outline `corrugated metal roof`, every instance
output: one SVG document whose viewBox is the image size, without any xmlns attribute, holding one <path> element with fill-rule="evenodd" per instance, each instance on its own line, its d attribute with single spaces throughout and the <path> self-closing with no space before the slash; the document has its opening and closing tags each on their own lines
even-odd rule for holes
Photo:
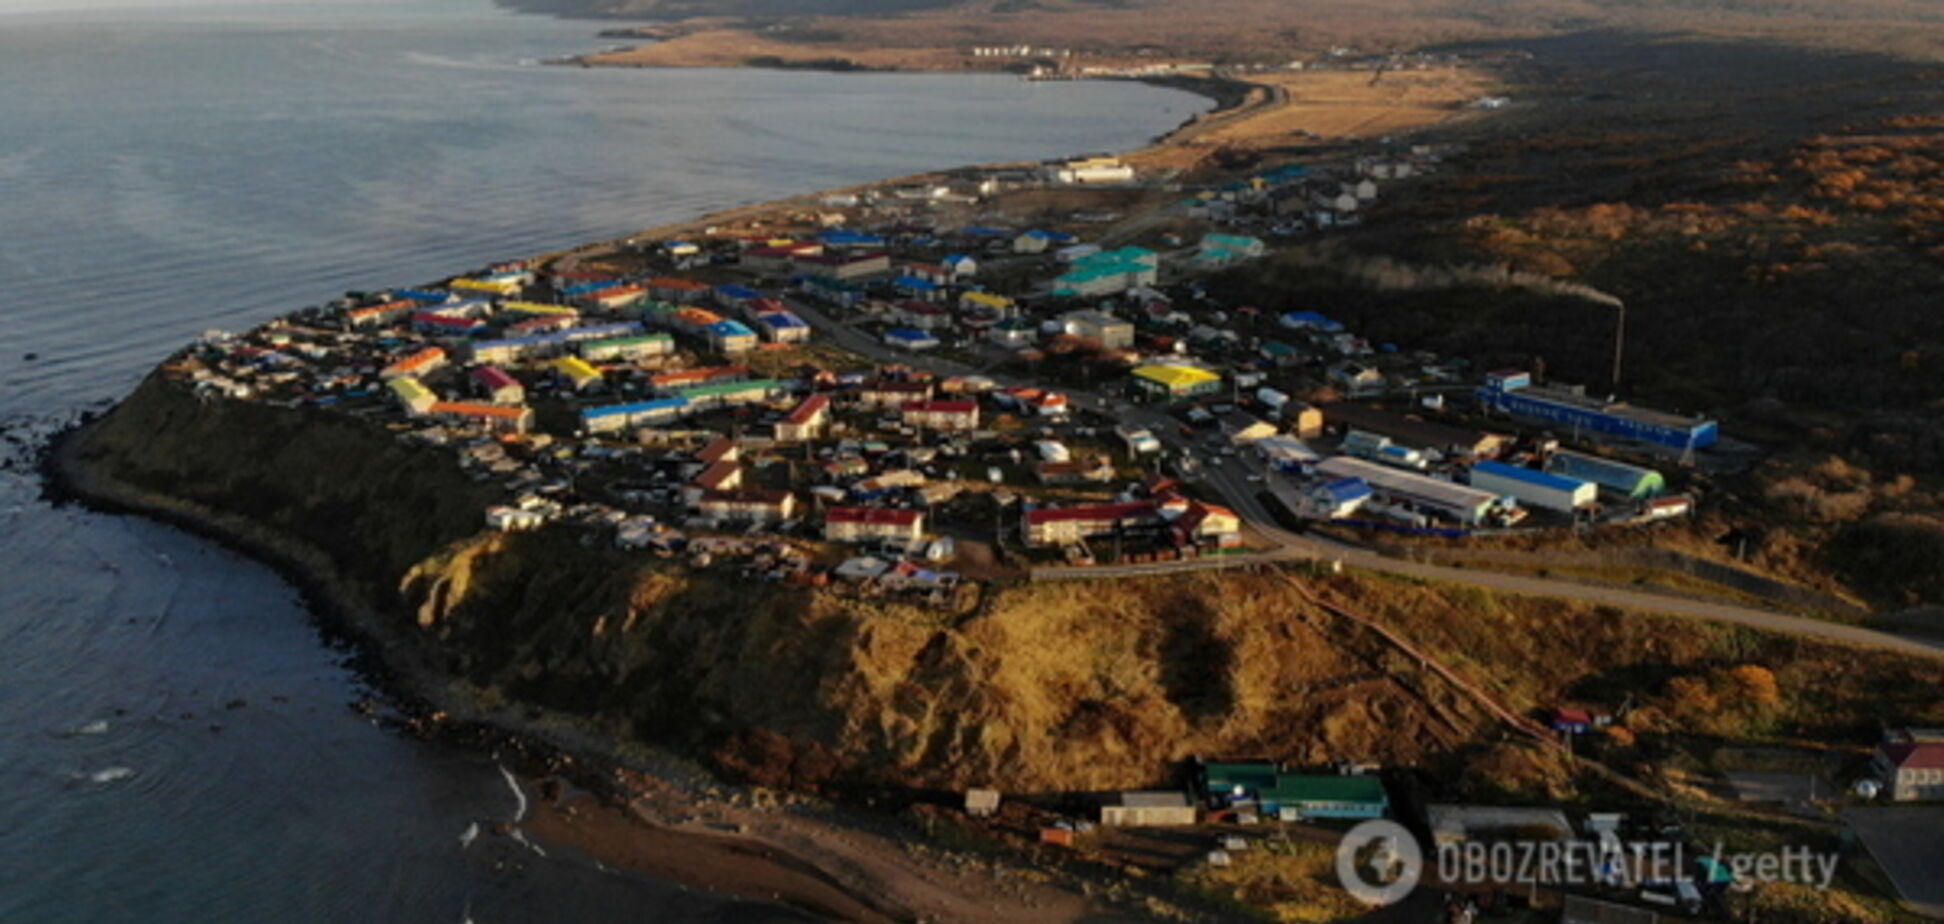
<svg viewBox="0 0 1944 924">
<path fill-rule="evenodd" d="M 1588 484 L 1583 481 L 1490 460 L 1483 460 L 1474 465 L 1473 472 L 1480 473 L 1569 493 L 1576 492 Z"/>
</svg>

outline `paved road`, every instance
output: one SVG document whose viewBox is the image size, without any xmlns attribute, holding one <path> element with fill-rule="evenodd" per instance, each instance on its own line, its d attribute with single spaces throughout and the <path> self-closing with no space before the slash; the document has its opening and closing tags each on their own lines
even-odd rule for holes
<svg viewBox="0 0 1944 924">
<path fill-rule="evenodd" d="M 1156 563 L 1068 569 L 1035 569 L 1035 578 L 1125 577 L 1307 559 L 1340 562 L 1345 566 L 1422 579 L 1465 584 L 1504 593 L 1550 597 L 1729 624 L 1921 656 L 1944 658 L 1944 639 L 1901 635 L 1779 612 L 1625 589 L 1600 587 L 1555 579 L 1403 561 L 1326 537 L 1294 533 L 1284 529 L 1259 500 L 1260 483 L 1249 481 L 1250 465 L 1241 459 L 1216 456 L 1206 467 L 1202 482 L 1216 490 L 1228 506 L 1273 548 L 1255 556 L 1234 556 L 1217 565 L 1208 561 Z M 903 363 L 944 376 L 984 374 L 1002 385 L 1031 385 L 1025 379 L 976 369 L 945 358 L 894 349 L 836 320 L 817 307 L 796 299 L 787 299 L 791 308 L 832 342 L 883 363 Z M 1062 389 L 1076 407 L 1102 410 L 1120 420 L 1148 427 L 1166 446 L 1183 449 L 1188 443 L 1178 435 L 1176 422 L 1159 409 L 1110 400 L 1092 391 Z"/>
</svg>

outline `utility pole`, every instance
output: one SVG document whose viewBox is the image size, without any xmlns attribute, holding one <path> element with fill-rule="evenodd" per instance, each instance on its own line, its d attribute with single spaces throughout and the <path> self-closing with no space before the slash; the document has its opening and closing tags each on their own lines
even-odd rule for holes
<svg viewBox="0 0 1944 924">
<path fill-rule="evenodd" d="M 1617 394 L 1622 378 L 1622 361 L 1626 315 L 1624 300 L 1616 304 L 1617 312 L 1614 345 L 1612 384 Z"/>
</svg>

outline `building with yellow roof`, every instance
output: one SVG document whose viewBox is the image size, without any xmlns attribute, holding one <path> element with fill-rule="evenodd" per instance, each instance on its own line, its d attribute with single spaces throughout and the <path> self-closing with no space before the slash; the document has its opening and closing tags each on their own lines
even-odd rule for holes
<svg viewBox="0 0 1944 924">
<path fill-rule="evenodd" d="M 576 390 L 583 390 L 601 381 L 602 377 L 600 371 L 580 357 L 569 356 L 556 359 L 552 362 L 553 367 L 570 381 Z"/>
<path fill-rule="evenodd" d="M 1131 372 L 1133 383 L 1151 396 L 1172 399 L 1186 398 L 1218 392 L 1221 387 L 1221 375 L 1206 369 L 1183 365 L 1151 364 L 1138 367 Z"/>
</svg>

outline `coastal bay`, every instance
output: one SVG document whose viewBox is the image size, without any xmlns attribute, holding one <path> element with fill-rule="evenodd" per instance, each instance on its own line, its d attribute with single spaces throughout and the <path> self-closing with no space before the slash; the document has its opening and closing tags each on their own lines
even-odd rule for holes
<svg viewBox="0 0 1944 924">
<path fill-rule="evenodd" d="M 132 388 L 160 356 L 209 327 L 240 327 L 353 287 L 406 284 L 491 259 L 591 240 L 728 206 L 972 160 L 1010 159 L 1136 145 L 1206 105 L 1191 97 L 1133 86 L 1029 87 L 1009 78 L 732 74 L 690 76 L 539 68 L 527 63 L 594 45 L 588 25 L 496 14 L 468 2 L 396 6 L 332 4 L 313 12 L 199 11 L 70 23 L 47 15 L 7 20 L 0 72 L 59 92 L 0 103 L 0 213 L 19 234 L 0 258 L 11 272 L 3 316 L 12 342 L 0 362 L 9 430 L 25 438 Z M 47 564 L 7 591 L 9 778 L 42 797 L 12 803 L 6 879 L 50 884 L 0 898 L 0 916 L 54 920 L 114 917 L 110 905 L 72 902 L 72 882 L 94 882 L 94 895 L 146 895 L 145 920 L 205 920 L 195 877 L 221 871 L 238 914 L 366 921 L 374 915 L 559 914 L 594 921 L 621 895 L 672 920 L 791 918 L 789 913 L 552 862 L 489 837 L 462 852 L 460 833 L 508 817 L 512 800 L 489 751 L 418 744 L 342 707 L 374 695 L 313 632 L 296 594 L 257 565 L 163 526 L 45 505 L 19 465 L 7 483 L 8 555 Z M 367 876 L 375 842 L 400 845 L 383 856 L 420 873 L 386 880 Z M 118 69 L 86 68 L 82 49 L 117 54 Z M 165 859 L 139 869 L 117 859 L 131 849 Z M 211 829 L 197 817 L 235 818 Z"/>
</svg>

